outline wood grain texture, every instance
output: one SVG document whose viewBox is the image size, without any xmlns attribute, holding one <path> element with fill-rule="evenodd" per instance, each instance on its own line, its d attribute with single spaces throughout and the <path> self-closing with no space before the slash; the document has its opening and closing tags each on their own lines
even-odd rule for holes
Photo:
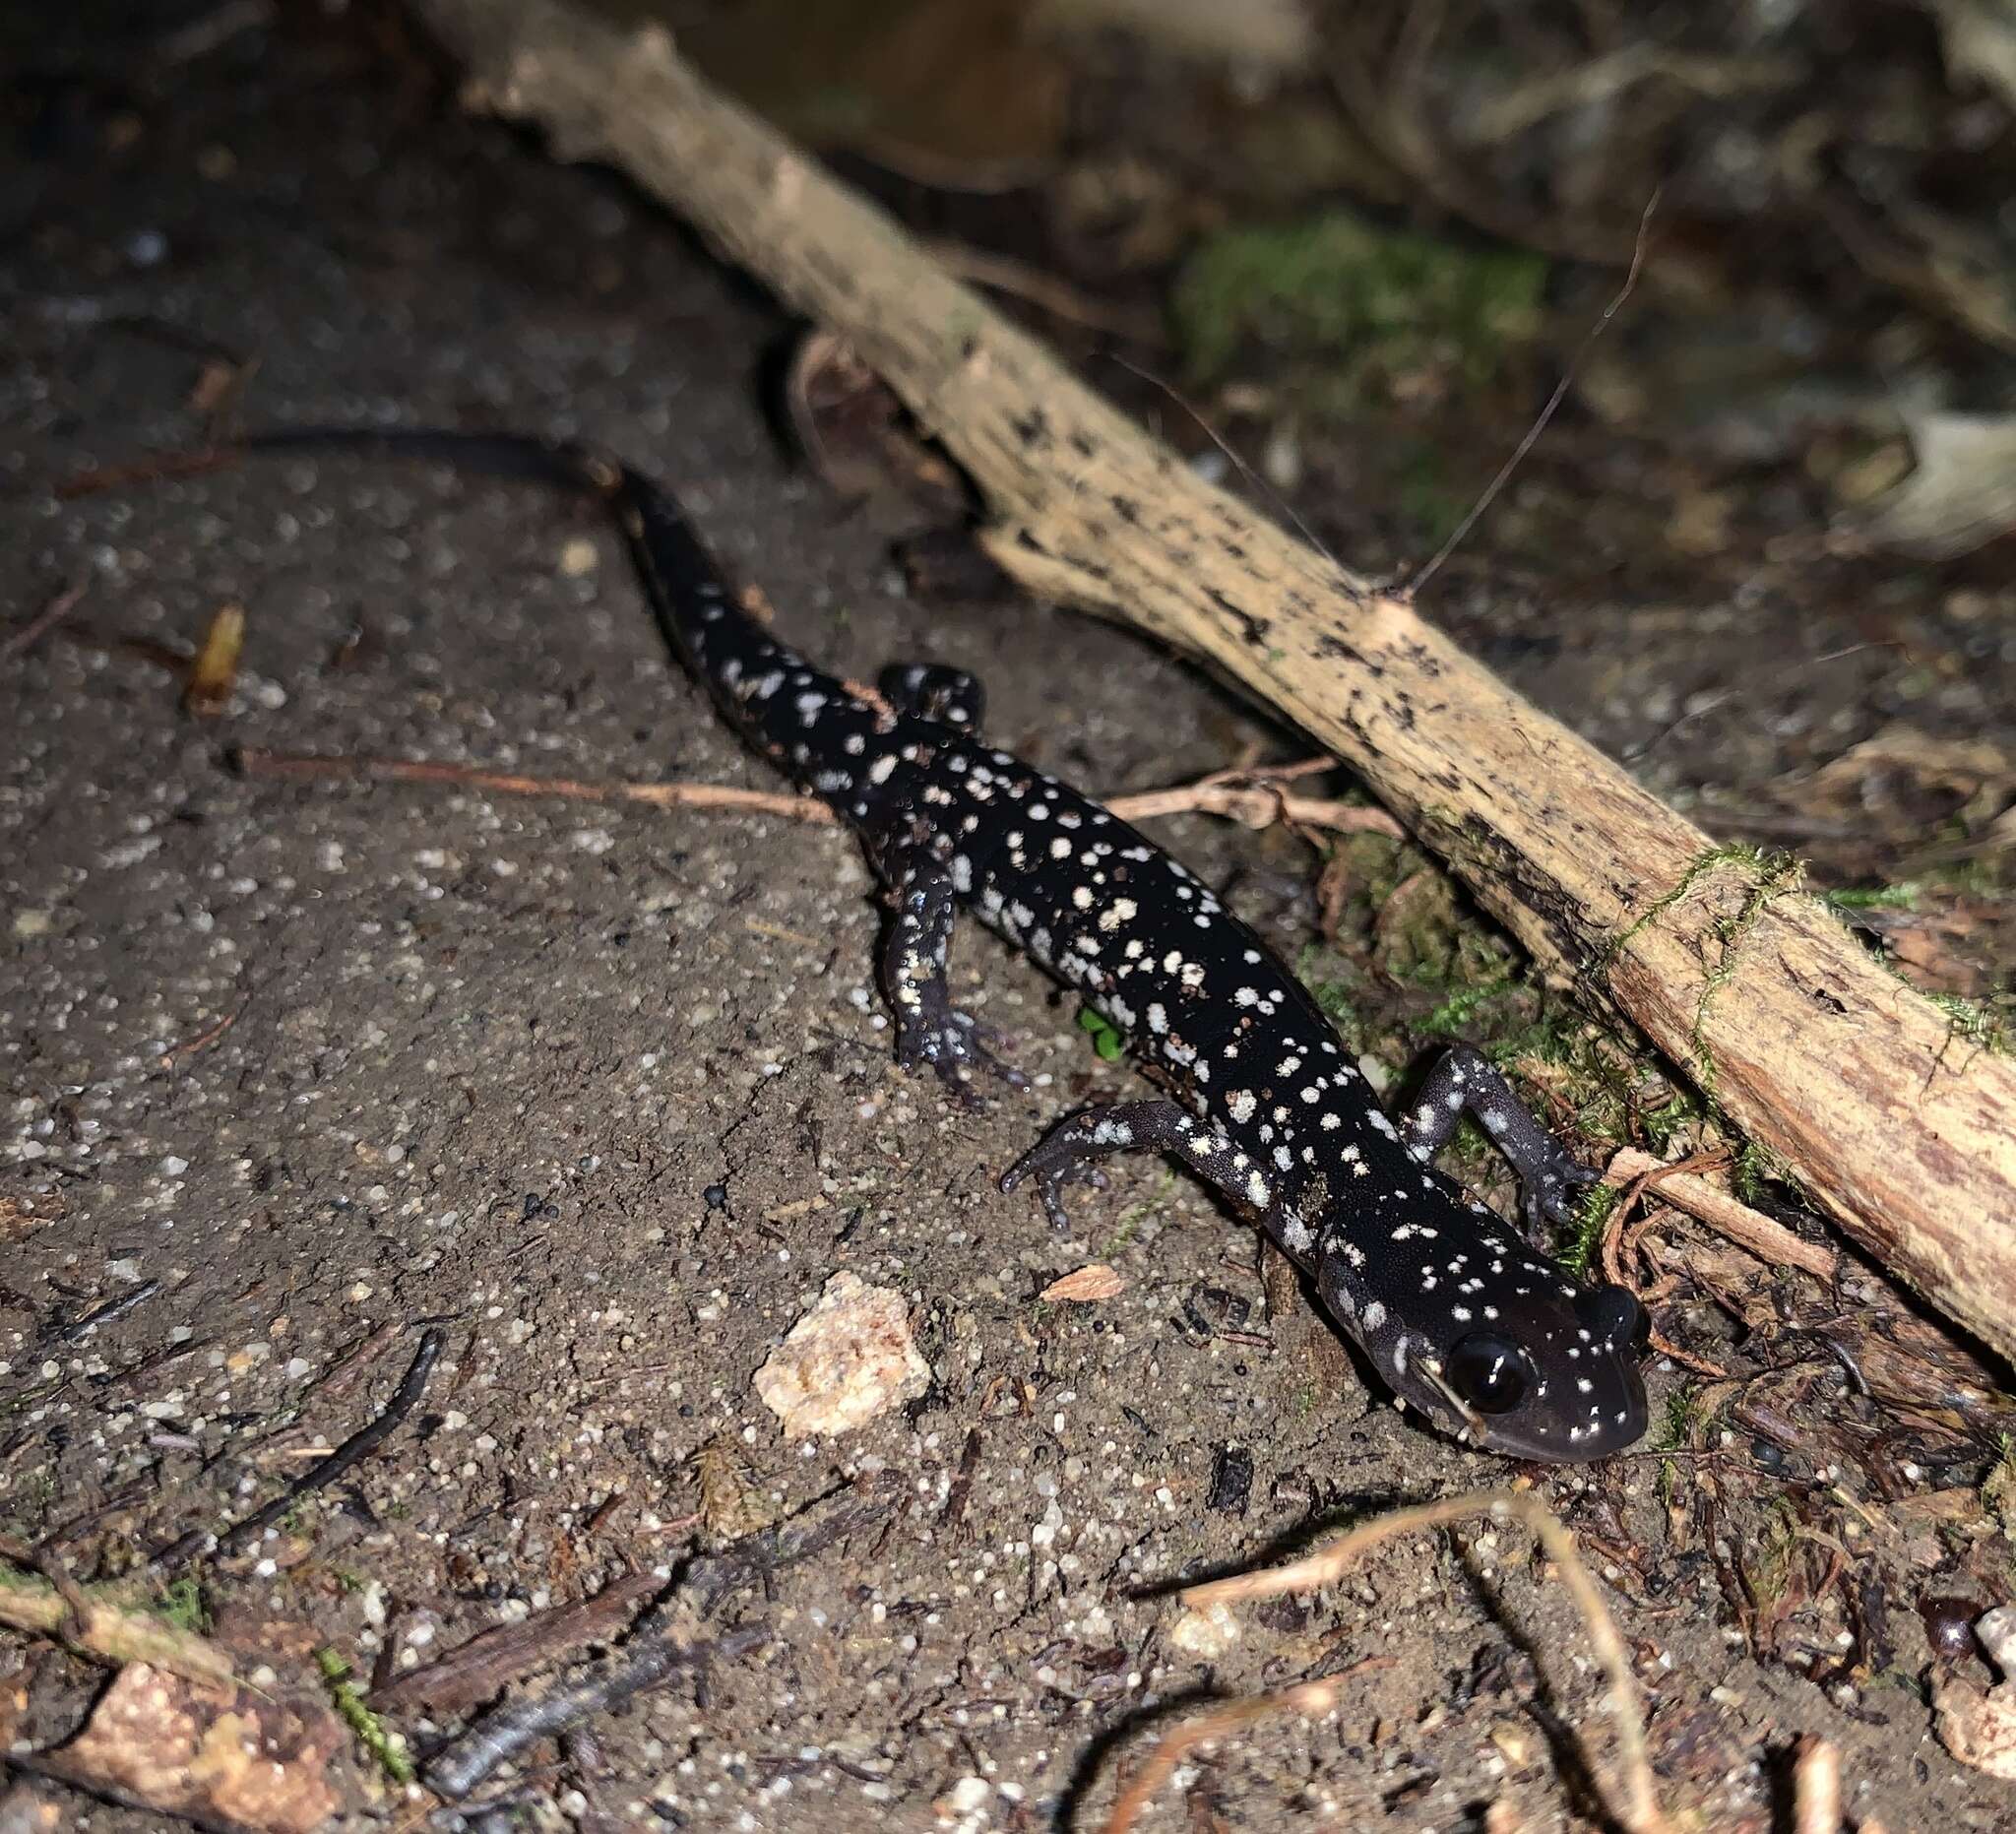
<svg viewBox="0 0 2016 1834">
<path fill-rule="evenodd" d="M 550 0 L 415 0 L 419 11 L 469 69 L 471 102 L 543 125 L 560 157 L 610 160 L 793 307 L 844 335 L 974 477 L 990 510 L 989 549 L 1032 592 L 1123 621 L 1213 664 L 1344 757 L 1546 968 L 1605 995 L 1676 1064 L 1707 1085 L 1734 1122 L 1782 1157 L 1807 1190 L 1869 1253 L 2000 1352 L 2016 1355 L 2016 1067 L 1953 1038 L 1947 1017 L 1887 973 L 1813 900 L 1761 879 L 1569 729 L 1524 701 L 1399 601 L 1323 558 L 1196 474 L 946 273 L 881 213 L 697 76 L 657 29 L 633 35 Z"/>
</svg>

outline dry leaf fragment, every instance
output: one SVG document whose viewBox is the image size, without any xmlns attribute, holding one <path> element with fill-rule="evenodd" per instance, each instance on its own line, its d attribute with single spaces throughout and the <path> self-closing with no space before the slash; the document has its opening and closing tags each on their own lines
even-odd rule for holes
<svg viewBox="0 0 2016 1834">
<path fill-rule="evenodd" d="M 1087 1264 L 1061 1277 L 1042 1290 L 1039 1297 L 1047 1302 L 1093 1303 L 1114 1298 L 1128 1287 L 1127 1279 L 1108 1264 Z"/>
<path fill-rule="evenodd" d="M 44 1227 L 54 1219 L 54 1215 L 39 1215 L 27 1200 L 9 1196 L 0 1198 L 0 1245 L 15 1242 Z"/>
<path fill-rule="evenodd" d="M 223 712 L 235 687 L 244 639 L 246 614 L 243 605 L 227 602 L 216 611 L 190 667 L 183 695 L 183 708 L 192 715 L 209 719 Z"/>
<path fill-rule="evenodd" d="M 1917 468 L 1897 489 L 1879 500 L 1858 530 L 1866 540 L 1928 559 L 1951 559 L 1980 548 L 2016 527 L 2016 416 L 1932 411 L 1909 415 L 1906 425 L 1918 458 Z"/>
<path fill-rule="evenodd" d="M 1027 183 L 1052 167 L 1068 127 L 1072 72 L 1069 62 L 1032 27 L 1026 0 L 754 0 L 739 7 L 705 10 L 680 35 L 681 48 L 719 83 L 798 139 L 816 148 L 848 147 L 922 184 L 989 193 Z"/>
</svg>

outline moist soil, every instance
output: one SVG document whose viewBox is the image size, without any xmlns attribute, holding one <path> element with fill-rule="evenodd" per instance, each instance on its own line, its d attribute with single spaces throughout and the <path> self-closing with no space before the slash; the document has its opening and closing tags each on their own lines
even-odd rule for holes
<svg viewBox="0 0 2016 1834">
<path fill-rule="evenodd" d="M 1888 1601 L 1880 1666 L 1843 1674 L 1820 1659 L 1862 1631 L 1808 1601 L 1809 1661 L 1761 1647 L 1727 1579 L 1770 1510 L 1731 1518 L 1719 1545 L 1677 1533 L 1673 1489 L 1711 1483 L 1718 1456 L 1763 1470 L 1741 1433 L 1675 1460 L 1649 1448 L 1593 1470 L 1518 1471 L 1430 1435 L 1369 1390 L 1293 1282 L 1269 1278 L 1254 1237 L 1189 1179 L 1132 1161 L 1078 1197 L 1068 1237 L 993 1179 L 1061 1108 L 1139 1090 L 1037 971 L 969 925 L 954 947 L 955 986 L 1034 1081 L 969 1111 L 895 1066 L 870 969 L 880 916 L 859 854 L 843 833 L 767 816 L 524 798 L 458 783 L 291 782 L 227 767 L 232 748 L 437 760 L 523 776 L 775 787 L 665 656 L 617 545 L 589 511 L 532 487 L 354 460 L 292 458 L 58 501 L 53 479 L 202 440 L 190 397 L 223 363 L 245 420 L 493 425 L 593 439 L 662 476 L 794 642 L 855 678 L 899 658 L 958 663 L 985 681 L 993 738 L 1097 793 L 1161 787 L 1302 745 L 1166 654 L 1095 621 L 1019 601 L 911 593 L 882 533 L 789 457 L 764 411 L 764 375 L 789 326 L 621 181 L 402 89 L 340 35 L 254 32 L 172 63 L 114 7 L 78 6 L 37 28 L 32 149 L 7 181 L 5 629 L 82 584 L 63 622 L 0 665 L 0 899 L 7 922 L 0 1088 L 0 1527 L 96 1577 L 250 1511 L 384 1407 L 428 1323 L 447 1337 L 421 1404 L 385 1443 L 244 1552 L 196 1564 L 210 1620 L 284 1620 L 384 1681 L 470 1638 L 788 1517 L 842 1485 L 888 1473 L 902 1499 L 883 1527 L 742 1587 L 716 1619 L 762 1632 L 594 1723 L 592 1747 L 534 1748 L 522 1825 L 797 1828 L 1097 1826 L 1124 1770 L 1183 1709 L 1319 1675 L 1337 1678 L 1333 1713 L 1261 1722 L 1179 1768 L 1147 1825 L 1266 1829 L 1299 1824 L 1562 1827 L 1598 1814 L 1579 1740 L 1611 1746 L 1588 1636 L 1554 1571 L 1508 1526 L 1402 1540 L 1318 1598 L 1243 1608 L 1230 1640 L 1189 1635 L 1168 1587 L 1302 1549 L 1362 1513 L 1518 1477 L 1581 1532 L 1649 1695 L 1652 1748 L 1670 1798 L 1716 1828 L 1773 1825 L 1801 1733 L 1839 1746 L 1852 1812 L 1897 1827 L 2016 1826 L 2009 1788 L 1955 1763 L 1932 1735 L 1919 1596 L 1947 1582 L 1958 1531 L 1879 1510 L 1844 1558 Z M 1904 623 L 1935 662 L 1915 716 L 1958 730 L 2016 701 L 2009 645 L 1962 651 L 1941 590 L 1832 608 L 1724 591 L 1567 598 L 1454 571 L 1434 610 L 1532 697 L 1686 799 L 1742 803 L 1813 742 L 1837 752 L 1881 726 L 1886 634 Z M 929 1389 L 845 1437 L 788 1442 L 751 1385 L 755 1371 L 839 1270 L 904 1296 Z M 1296 960 L 1311 941 L 1314 855 L 1299 837 L 1185 816 L 1157 833 Z M 76 1726 L 101 1676 L 46 1640 L 0 1638 L 0 1713 L 19 1751 Z M 227 603 L 245 607 L 243 662 L 221 713 L 183 709 L 183 658 Z M 411 1826 L 418 1810 L 357 1756 L 341 1827 Z M 162 1818 L 35 1784 L 72 1828 L 138 1830 Z M 1052 1280 L 1098 1262 L 1126 1284 L 1095 1304 L 1040 1300 Z M 1856 1482 L 1776 1457 L 1779 1488 Z M 419 1749 L 460 1721 L 390 1717 Z M 1974 1604 L 1997 1603 L 2007 1571 L 1976 1564 Z M 1655 1412 L 1691 1378 L 1659 1364 Z"/>
</svg>

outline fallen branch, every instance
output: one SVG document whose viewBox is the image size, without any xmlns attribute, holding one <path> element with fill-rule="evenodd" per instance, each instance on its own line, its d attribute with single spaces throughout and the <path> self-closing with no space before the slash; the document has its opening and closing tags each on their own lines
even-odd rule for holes
<svg viewBox="0 0 2016 1834">
<path fill-rule="evenodd" d="M 1354 1527 L 1300 1560 L 1188 1588 L 1179 1595 L 1185 1606 L 1201 1611 L 1253 1599 L 1318 1591 L 1337 1582 L 1360 1554 L 1397 1536 L 1435 1528 L 1473 1515 L 1512 1516 L 1526 1526 L 1559 1569 L 1561 1580 L 1583 1619 L 1609 1685 L 1608 1706 L 1618 1729 L 1620 1784 L 1612 1787 L 1590 1751 L 1590 1771 L 1627 1834 L 1667 1834 L 1670 1826 L 1661 1807 L 1647 1750 L 1638 1686 L 1627 1652 L 1567 1529 L 1534 1493 L 1495 1488 L 1396 1510 Z"/>
<path fill-rule="evenodd" d="M 84 1606 L 81 1610 L 48 1580 L 0 1570 L 0 1625 L 61 1638 L 81 1653 L 111 1664 L 145 1663 L 200 1682 L 230 1686 L 236 1681 L 229 1658 L 216 1645 L 158 1616 L 115 1600 L 104 1588 L 82 1588 Z"/>
<path fill-rule="evenodd" d="M 629 34 L 597 13 L 547 0 L 416 0 L 417 9 L 470 66 L 470 101 L 543 124 L 561 158 L 605 159 L 630 173 L 800 312 L 841 332 L 965 468 L 992 509 L 989 550 L 1030 591 L 1117 618 L 1215 664 L 1353 765 L 1552 974 L 1584 977 L 1718 1102 L 1733 1123 L 1779 1155 L 1829 1213 L 1874 1255 L 2007 1356 L 2016 1344 L 2016 1064 L 1951 1045 L 1948 1017 L 1899 983 L 1821 907 L 1736 850 L 1723 850 L 1569 729 L 1525 702 L 1401 601 L 1305 547 L 1153 441 L 918 249 L 889 219 L 694 74 L 656 26 Z"/>
<path fill-rule="evenodd" d="M 772 815 L 819 826 L 838 822 L 827 805 L 808 796 L 691 783 L 603 783 L 497 772 L 441 761 L 284 753 L 242 746 L 232 753 L 232 766 L 244 774 L 305 781 L 319 779 L 443 784 L 492 793 Z M 1190 812 L 1224 816 L 1257 829 L 1281 822 L 1293 826 L 1403 837 L 1401 826 L 1384 809 L 1287 794 L 1278 785 L 1314 771 L 1335 768 L 1330 759 L 1313 759 L 1293 765 L 1216 772 L 1190 785 L 1105 799 L 1106 809 L 1129 822 Z"/>
</svg>

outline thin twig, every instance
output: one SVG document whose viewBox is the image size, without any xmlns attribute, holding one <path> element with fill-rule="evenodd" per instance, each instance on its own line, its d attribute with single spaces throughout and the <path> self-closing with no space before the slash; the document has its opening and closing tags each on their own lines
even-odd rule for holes
<svg viewBox="0 0 2016 1834">
<path fill-rule="evenodd" d="M 1534 1494 L 1499 1489 L 1474 1492 L 1394 1511 L 1354 1527 L 1311 1554 L 1283 1566 L 1246 1573 L 1186 1589 L 1178 1596 L 1185 1605 L 1197 1610 L 1252 1599 L 1317 1591 L 1336 1582 L 1361 1553 L 1397 1536 L 1431 1529 L 1477 1514 L 1511 1515 L 1523 1523 L 1554 1561 L 1610 1683 L 1609 1706 L 1617 1726 L 1623 1788 L 1612 1809 L 1628 1834 L 1668 1834 L 1670 1825 L 1659 1802 L 1646 1745 L 1639 1689 L 1627 1652 L 1567 1529 Z M 1607 1794 L 1602 1773 L 1592 1759 L 1591 1772 Z"/>
<path fill-rule="evenodd" d="M 1606 1181 L 1637 1190 L 1656 1187 L 1667 1202 L 1694 1217 L 1770 1265 L 1793 1265 L 1831 1285 L 1839 1274 L 1839 1254 L 1819 1243 L 1809 1241 L 1782 1224 L 1740 1202 L 1721 1186 L 1682 1164 L 1670 1165 L 1637 1149 L 1627 1148 L 1616 1152 L 1605 1172 Z"/>
<path fill-rule="evenodd" d="M 388 1320 L 371 1329 L 363 1338 L 346 1347 L 339 1360 L 303 1391 L 303 1398 L 311 1393 L 324 1401 L 343 1398 L 355 1388 L 373 1362 L 401 1329 L 396 1321 Z"/>
<path fill-rule="evenodd" d="M 440 1327 L 429 1327 L 423 1334 L 410 1367 L 384 1411 L 310 1469 L 268 1504 L 215 1539 L 215 1550 L 227 1555 L 238 1552 L 310 1494 L 324 1488 L 368 1456 L 403 1423 L 421 1397 L 447 1339 Z M 155 1555 L 151 1564 L 158 1568 L 175 1564 L 211 1538 L 201 1532 L 184 1536 Z"/>
<path fill-rule="evenodd" d="M 99 1326 L 113 1322 L 134 1310 L 160 1292 L 162 1283 L 158 1279 L 150 1279 L 88 1312 L 57 1331 L 54 1335 L 63 1342 L 76 1342 Z"/>
<path fill-rule="evenodd" d="M 540 1611 L 522 1620 L 486 1628 L 427 1666 L 408 1672 L 370 1692 L 369 1705 L 380 1713 L 421 1705 L 437 1718 L 472 1710 L 536 1669 L 593 1643 L 613 1641 L 637 1610 L 663 1589 L 663 1580 L 646 1569 L 616 1575 L 592 1598 Z"/>
<path fill-rule="evenodd" d="M 700 1620 L 734 1591 L 776 1568 L 814 1555 L 864 1528 L 885 1523 L 904 1496 L 893 1482 L 868 1482 L 829 1495 L 782 1525 L 743 1539 L 721 1553 L 692 1560 L 668 1597 L 640 1617 L 621 1653 L 595 1665 L 579 1679 L 532 1699 L 512 1702 L 480 1721 L 437 1753 L 422 1773 L 427 1786 L 448 1799 L 461 1800 L 500 1766 L 533 1743 L 621 1704 L 677 1672 L 719 1655 L 737 1655 L 765 1640 L 767 1632 L 746 1629 L 710 1642 L 697 1636 Z"/>
<path fill-rule="evenodd" d="M 1062 320 L 1147 346 L 1166 347 L 1169 342 L 1166 326 L 1155 312 L 1110 303 L 1088 294 L 1060 277 L 1002 254 L 943 238 L 926 244 L 928 251 L 950 271 L 981 286 L 1022 299 Z"/>
<path fill-rule="evenodd" d="M 1410 602 L 1468 536 L 1538 442 L 1561 405 L 1591 348 L 1609 326 L 1636 287 L 1648 244 L 1650 227 L 1660 200 L 1661 191 L 1655 187 L 1641 216 L 1631 261 L 1622 285 L 1578 347 L 1543 410 L 1479 499 L 1432 557 L 1395 596 Z"/>
<path fill-rule="evenodd" d="M 705 784 L 594 783 L 564 778 L 537 778 L 431 760 L 404 760 L 365 756 L 333 757 L 284 753 L 242 746 L 231 754 L 232 765 L 243 774 L 303 780 L 342 779 L 447 784 L 493 793 L 559 797 L 597 802 L 638 802 L 660 807 L 695 807 L 773 815 L 813 823 L 832 823 L 837 819 L 824 804 L 806 797 Z"/>
<path fill-rule="evenodd" d="M 240 1005 L 207 1028 L 190 1038 L 169 1045 L 160 1054 L 158 1060 L 158 1068 L 170 1071 L 181 1057 L 198 1053 L 213 1044 L 235 1025 L 250 1005 L 249 995 Z"/>
<path fill-rule="evenodd" d="M 1105 352 L 1109 360 L 1162 392 L 1190 417 L 1229 463 L 1291 522 L 1306 543 L 1334 565 L 1342 567 L 1333 551 L 1322 541 L 1282 491 L 1261 475 L 1187 398 L 1169 382 L 1114 352 Z"/>
<path fill-rule="evenodd" d="M 1229 1704 L 1180 1723 L 1164 1737 L 1114 1803 L 1105 1825 L 1105 1834 L 1128 1834 L 1139 1815 L 1176 1769 L 1198 1746 L 1214 1742 L 1277 1712 L 1294 1712 L 1312 1720 L 1334 1710 L 1339 1690 L 1334 1679 L 1299 1682 Z"/>
<path fill-rule="evenodd" d="M 125 464 L 91 469 L 58 481 L 51 492 L 60 502 L 148 482 L 204 474 L 231 468 L 241 462 L 244 453 L 234 446 L 221 446 L 183 452 L 154 454 Z"/>
<path fill-rule="evenodd" d="M 0 640 L 0 663 L 26 651 L 66 617 L 85 599 L 91 581 L 88 574 L 55 594 L 41 610 L 29 619 L 21 628 Z"/>
<path fill-rule="evenodd" d="M 326 1487 L 372 1453 L 406 1420 L 420 1399 L 446 1342 L 446 1332 L 437 1326 L 424 1331 L 411 1362 L 385 1410 L 310 1469 L 284 1493 L 221 1536 L 218 1549 L 227 1555 L 239 1551 L 306 1496 Z"/>
<path fill-rule="evenodd" d="M 297 780 L 388 781 L 447 784 L 483 792 L 771 815 L 817 825 L 835 825 L 838 819 L 826 804 L 807 796 L 692 783 L 602 783 L 496 772 L 443 761 L 394 759 L 363 755 L 329 756 L 279 752 L 242 746 L 232 753 L 232 765 L 243 774 Z M 1327 757 L 1276 768 L 1217 772 L 1186 786 L 1107 798 L 1102 805 L 1121 820 L 1134 821 L 1186 812 L 1216 814 L 1259 829 L 1276 823 L 1404 838 L 1406 830 L 1382 808 L 1286 794 L 1272 786 L 1335 765 Z"/>
</svg>

